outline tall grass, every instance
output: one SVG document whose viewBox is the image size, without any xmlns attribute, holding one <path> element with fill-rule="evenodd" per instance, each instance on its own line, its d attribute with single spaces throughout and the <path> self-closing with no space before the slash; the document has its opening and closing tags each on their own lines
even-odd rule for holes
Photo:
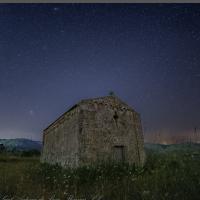
<svg viewBox="0 0 200 200">
<path fill-rule="evenodd" d="M 193 155 L 193 152 L 182 152 L 172 151 L 174 152 L 163 153 L 147 152 L 147 160 L 144 167 L 140 168 L 126 164 L 121 165 L 105 164 L 87 167 L 83 167 L 76 169 L 64 169 L 57 165 L 51 166 L 47 164 L 39 164 L 39 158 L 1 157 L 0 160 L 0 199 L 4 197 L 18 199 L 22 198 L 31 199 L 67 199 L 84 199 L 123 200 L 162 200 L 164 199 L 169 200 L 173 199 L 188 200 L 197 200 L 200 196 L 200 160 L 198 156 L 200 152 Z"/>
</svg>

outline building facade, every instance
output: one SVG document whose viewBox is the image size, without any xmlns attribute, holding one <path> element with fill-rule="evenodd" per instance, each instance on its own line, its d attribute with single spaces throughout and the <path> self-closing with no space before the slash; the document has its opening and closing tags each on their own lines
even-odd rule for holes
<svg viewBox="0 0 200 200">
<path fill-rule="evenodd" d="M 41 159 L 42 162 L 46 162 L 52 164 L 58 164 L 65 167 L 77 167 L 85 165 L 89 165 L 102 162 L 126 162 L 130 164 L 143 165 L 145 157 L 144 150 L 144 143 L 140 115 L 116 96 L 108 96 L 104 97 L 83 100 L 75 105 L 46 128 L 43 133 L 43 147 Z"/>
</svg>

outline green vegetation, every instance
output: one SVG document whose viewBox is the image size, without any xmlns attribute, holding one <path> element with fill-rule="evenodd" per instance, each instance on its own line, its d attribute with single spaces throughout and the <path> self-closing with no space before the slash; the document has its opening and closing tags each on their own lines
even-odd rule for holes
<svg viewBox="0 0 200 200">
<path fill-rule="evenodd" d="M 40 164 L 39 157 L 26 157 L 6 155 L 0 156 L 0 200 L 4 197 L 16 199 L 58 199 L 81 199 L 124 200 L 128 199 L 133 200 L 171 200 L 176 199 L 187 200 L 197 200 L 200 196 L 200 152 L 197 148 L 193 150 L 188 148 L 187 151 L 179 150 L 174 150 L 163 152 L 148 149 L 146 165 L 142 168 L 139 168 L 125 164 L 123 165 L 102 165 L 90 167 L 83 167 L 75 170 L 69 169 L 63 169 L 57 165 L 53 166 L 50 166 L 46 164 Z"/>
</svg>

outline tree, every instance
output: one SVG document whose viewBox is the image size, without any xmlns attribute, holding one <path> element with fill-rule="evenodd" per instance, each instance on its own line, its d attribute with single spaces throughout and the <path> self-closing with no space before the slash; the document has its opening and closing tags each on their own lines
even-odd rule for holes
<svg viewBox="0 0 200 200">
<path fill-rule="evenodd" d="M 5 144 L 0 144 L 0 152 L 2 152 L 6 150 L 6 149 L 4 145 Z"/>
</svg>

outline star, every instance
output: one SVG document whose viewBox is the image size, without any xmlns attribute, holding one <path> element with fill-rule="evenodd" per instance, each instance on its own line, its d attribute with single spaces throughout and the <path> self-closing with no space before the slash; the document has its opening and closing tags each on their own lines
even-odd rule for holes
<svg viewBox="0 0 200 200">
<path fill-rule="evenodd" d="M 54 11 L 58 11 L 60 9 L 58 7 L 54 7 L 53 9 Z"/>
<path fill-rule="evenodd" d="M 43 51 L 47 50 L 47 46 L 45 45 L 43 45 L 42 48 L 42 50 L 45 50 Z"/>
<path fill-rule="evenodd" d="M 197 74 L 194 76 L 199 77 L 200 77 L 200 74 Z"/>
<path fill-rule="evenodd" d="M 30 116 L 34 116 L 35 112 L 33 110 L 29 110 L 29 114 Z"/>
</svg>

